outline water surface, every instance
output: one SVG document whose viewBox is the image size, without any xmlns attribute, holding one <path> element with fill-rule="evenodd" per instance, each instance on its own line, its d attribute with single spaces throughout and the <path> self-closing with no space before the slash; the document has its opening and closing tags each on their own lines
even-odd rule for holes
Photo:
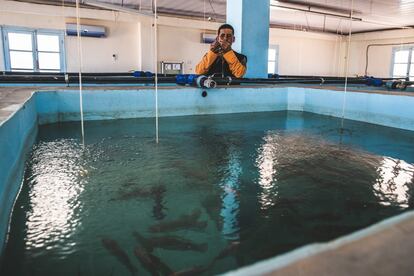
<svg viewBox="0 0 414 276">
<path fill-rule="evenodd" d="M 160 118 L 160 144 L 155 144 L 154 119 L 144 119 L 86 122 L 86 143 L 84 147 L 80 144 L 80 123 L 67 123 L 42 126 L 27 164 L 23 185 L 13 211 L 10 234 L 0 271 L 2 275 L 148 275 L 156 271 L 162 274 L 189 269 L 209 275 L 223 272 L 283 253 L 309 243 L 327 241 L 413 208 L 414 179 L 414 133 L 406 131 L 346 120 L 344 132 L 339 131 L 340 121 L 336 118 L 298 112 L 258 113 Z M 145 264 L 145 256 L 153 256 Z"/>
</svg>

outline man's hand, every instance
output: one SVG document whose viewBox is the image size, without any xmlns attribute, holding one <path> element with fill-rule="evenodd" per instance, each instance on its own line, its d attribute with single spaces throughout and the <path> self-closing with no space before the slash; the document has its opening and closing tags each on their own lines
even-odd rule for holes
<svg viewBox="0 0 414 276">
<path fill-rule="evenodd" d="M 220 44 L 217 40 L 217 39 L 212 43 L 210 45 L 210 50 L 216 54 L 220 54 L 220 53 L 222 50 L 222 48 Z"/>
<path fill-rule="evenodd" d="M 231 50 L 231 42 L 230 44 L 227 40 L 223 40 L 221 43 L 221 47 L 222 49 L 221 54 L 224 54 Z"/>
</svg>

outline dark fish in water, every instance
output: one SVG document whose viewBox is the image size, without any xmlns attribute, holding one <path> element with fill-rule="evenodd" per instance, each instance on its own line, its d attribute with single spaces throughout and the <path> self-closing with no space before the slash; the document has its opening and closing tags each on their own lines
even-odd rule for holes
<svg viewBox="0 0 414 276">
<path fill-rule="evenodd" d="M 222 207 L 222 202 L 221 198 L 219 194 L 213 195 L 215 194 L 209 194 L 201 203 L 209 217 L 215 222 L 217 230 L 221 230 L 223 224 L 221 219 L 220 212 L 220 211 Z"/>
<path fill-rule="evenodd" d="M 153 211 L 153 215 L 157 220 L 161 220 L 166 216 L 164 212 L 165 208 L 166 209 L 164 205 L 164 195 L 166 191 L 165 187 L 161 186 L 158 186 L 160 187 L 156 190 L 153 190 L 153 196 L 154 202 Z"/>
<path fill-rule="evenodd" d="M 161 248 L 171 250 L 180 250 L 184 251 L 188 250 L 191 251 L 204 252 L 206 251 L 208 247 L 206 243 L 198 244 L 186 239 L 174 236 L 163 236 L 161 237 L 152 237 L 147 239 L 146 242 L 147 242 L 154 248 Z"/>
<path fill-rule="evenodd" d="M 155 197 L 165 193 L 167 191 L 166 190 L 165 186 L 161 185 L 157 186 L 155 186 L 150 188 L 146 187 L 147 188 L 139 187 L 134 189 L 127 192 L 124 192 L 120 193 L 118 197 L 111 199 L 112 200 L 128 200 L 138 198 L 155 198 Z"/>
<path fill-rule="evenodd" d="M 152 252 L 154 248 L 150 242 L 143 236 L 139 233 L 139 232 L 135 231 L 132 233 L 135 238 L 138 242 L 139 243 L 149 252 Z"/>
<path fill-rule="evenodd" d="M 203 181 L 207 181 L 210 175 L 209 175 L 208 171 L 204 170 L 198 170 L 191 167 L 185 164 L 185 162 L 181 161 L 175 161 L 172 163 L 172 167 L 174 167 L 179 170 L 186 179 L 196 180 Z"/>
<path fill-rule="evenodd" d="M 323 241 L 327 240 L 346 234 L 356 231 L 358 228 L 357 226 L 337 225 L 318 225 L 314 227 L 313 227 L 310 232 L 313 238 L 319 241 Z"/>
<path fill-rule="evenodd" d="M 125 182 L 122 186 L 125 187 L 131 187 L 137 185 L 137 183 L 133 181 L 129 181 Z"/>
<path fill-rule="evenodd" d="M 316 214 L 314 215 L 306 216 L 305 218 L 309 220 L 324 221 L 338 221 L 342 219 L 342 217 L 340 214 L 325 212 L 323 213 Z"/>
<path fill-rule="evenodd" d="M 221 251 L 214 259 L 214 260 L 218 260 L 226 257 L 235 252 L 239 249 L 240 243 L 241 242 L 231 242 L 228 246 Z"/>
<path fill-rule="evenodd" d="M 158 276 L 159 274 L 156 265 L 153 261 L 148 252 L 145 251 L 145 249 L 139 247 L 135 247 L 134 252 L 134 254 L 142 265 L 150 274 L 154 276 Z"/>
<path fill-rule="evenodd" d="M 171 232 L 180 230 L 184 229 L 187 230 L 192 230 L 196 231 L 203 230 L 207 227 L 207 221 L 173 221 L 171 222 L 161 223 L 150 227 L 149 230 L 155 233 L 164 232 Z"/>
<path fill-rule="evenodd" d="M 209 268 L 208 266 L 204 266 L 198 265 L 200 266 L 195 266 L 191 268 L 184 270 L 176 272 L 173 273 L 172 276 L 193 276 L 199 275 L 206 272 Z"/>
<path fill-rule="evenodd" d="M 101 241 L 104 247 L 114 256 L 130 271 L 132 275 L 135 275 L 137 271 L 137 268 L 133 266 L 126 252 L 120 247 L 116 241 L 111 239 L 106 238 L 102 238 Z"/>
<path fill-rule="evenodd" d="M 127 192 L 122 192 L 116 197 L 111 199 L 111 201 L 118 200 L 128 200 L 138 198 L 143 198 L 149 197 L 151 196 L 151 192 L 150 189 L 139 187 Z"/>
<path fill-rule="evenodd" d="M 183 215 L 180 217 L 186 219 L 191 220 L 196 220 L 200 217 L 201 213 L 201 210 L 197 209 L 194 209 L 196 210 L 192 210 L 194 211 L 188 215 Z"/>
<path fill-rule="evenodd" d="M 152 261 L 156 266 L 159 272 L 161 272 L 162 275 L 171 275 L 173 272 L 170 267 L 163 262 L 162 262 L 160 258 L 156 256 L 151 254 L 152 253 L 148 253 L 148 255 Z"/>
<path fill-rule="evenodd" d="M 177 219 L 172 221 L 160 223 L 152 226 L 149 229 L 150 231 L 155 232 L 165 232 L 181 230 L 181 229 L 202 230 L 207 226 L 207 222 L 205 221 L 197 221 L 200 215 L 201 215 L 201 211 L 199 210 L 194 210 L 191 214 L 187 215 L 183 215 L 181 216 Z"/>
</svg>

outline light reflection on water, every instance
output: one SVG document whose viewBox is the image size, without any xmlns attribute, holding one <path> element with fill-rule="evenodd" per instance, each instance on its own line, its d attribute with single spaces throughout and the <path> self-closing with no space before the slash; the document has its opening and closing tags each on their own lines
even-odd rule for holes
<svg viewBox="0 0 414 276">
<path fill-rule="evenodd" d="M 74 140 L 61 140 L 56 142 L 40 143 L 34 148 L 31 163 L 32 174 L 29 180 L 29 184 L 31 188 L 29 194 L 29 202 L 30 208 L 27 214 L 26 223 L 27 232 L 26 243 L 26 250 L 29 251 L 36 248 L 44 248 L 47 250 L 57 249 L 62 252 L 63 257 L 72 252 L 72 248 L 76 245 L 76 241 L 72 241 L 71 237 L 81 225 L 81 221 L 79 215 L 82 209 L 82 201 L 79 200 L 79 196 L 83 191 L 88 171 L 83 165 L 83 157 L 85 153 L 82 147 Z"/>
<path fill-rule="evenodd" d="M 239 237 L 238 233 L 239 229 L 238 217 L 240 210 L 238 195 L 240 186 L 239 179 L 242 172 L 241 161 L 241 154 L 240 149 L 236 149 L 235 145 L 230 145 L 227 153 L 228 159 L 227 159 L 224 167 L 219 168 L 220 173 L 223 174 L 223 177 L 219 184 L 222 189 L 222 208 L 220 214 L 223 220 L 223 226 L 222 232 L 225 237 L 230 240 L 237 240 Z"/>
<path fill-rule="evenodd" d="M 258 151 L 258 155 L 256 161 L 256 165 L 258 169 L 260 176 L 258 183 L 262 190 L 259 196 L 259 202 L 263 211 L 271 207 L 275 204 L 274 199 L 276 199 L 278 194 L 277 187 L 277 181 L 276 177 L 278 170 L 278 158 L 281 145 L 280 145 L 279 141 L 280 135 L 268 134 L 263 138 L 264 142 L 259 148 Z"/>
<path fill-rule="evenodd" d="M 321 180 L 321 170 L 328 170 L 332 178 L 329 182 L 333 183 L 335 177 L 348 174 L 351 178 L 343 180 L 343 182 L 364 180 L 372 173 L 375 179 L 372 184 L 372 189 L 382 205 L 395 205 L 407 209 L 410 195 L 409 189 L 414 177 L 414 166 L 402 160 L 380 156 L 347 146 L 332 143 L 315 136 L 294 135 L 271 131 L 264 136 L 262 145 L 258 148 L 258 152 L 255 164 L 259 173 L 258 185 L 260 186 L 259 202 L 262 210 L 266 210 L 275 205 L 278 199 L 278 177 L 283 178 L 302 176 L 317 181 Z"/>
<path fill-rule="evenodd" d="M 409 190 L 414 178 L 414 165 L 408 163 L 404 161 L 388 157 L 384 157 L 377 170 L 378 174 L 378 177 L 373 187 L 375 194 L 379 199 L 380 204 L 387 206 L 388 205 L 395 204 L 405 208 L 409 207 L 408 203 L 410 198 Z"/>
</svg>

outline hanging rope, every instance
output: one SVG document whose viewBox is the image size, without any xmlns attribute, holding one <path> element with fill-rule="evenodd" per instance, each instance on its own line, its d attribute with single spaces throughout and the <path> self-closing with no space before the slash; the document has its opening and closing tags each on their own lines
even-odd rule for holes
<svg viewBox="0 0 414 276">
<path fill-rule="evenodd" d="M 155 87 L 155 103 L 156 123 L 156 142 L 158 145 L 159 141 L 159 120 L 158 115 L 159 117 L 158 110 L 158 64 L 157 53 L 158 49 L 157 40 L 157 0 L 154 0 L 154 57 Z"/>
<path fill-rule="evenodd" d="M 206 32 L 206 5 L 205 1 L 207 0 L 203 0 L 203 34 L 207 33 Z"/>
<path fill-rule="evenodd" d="M 347 53 L 346 57 L 347 57 L 346 63 L 345 78 L 344 90 L 343 97 L 342 113 L 341 120 L 341 133 L 343 132 L 344 120 L 346 104 L 346 97 L 348 81 L 349 65 L 349 57 L 351 44 L 352 30 L 352 25 L 354 9 L 354 0 L 352 0 L 351 3 L 351 11 L 350 18 L 349 22 L 350 22 L 348 37 L 348 42 Z"/>
<path fill-rule="evenodd" d="M 82 144 L 84 147 L 84 140 L 85 142 L 84 135 L 84 124 L 83 107 L 83 103 L 82 82 L 82 66 L 83 68 L 82 49 L 81 37 L 80 28 L 80 15 L 79 0 L 76 0 L 76 14 L 77 34 L 78 48 L 79 68 L 79 102 L 80 106 L 81 126 Z"/>
</svg>

